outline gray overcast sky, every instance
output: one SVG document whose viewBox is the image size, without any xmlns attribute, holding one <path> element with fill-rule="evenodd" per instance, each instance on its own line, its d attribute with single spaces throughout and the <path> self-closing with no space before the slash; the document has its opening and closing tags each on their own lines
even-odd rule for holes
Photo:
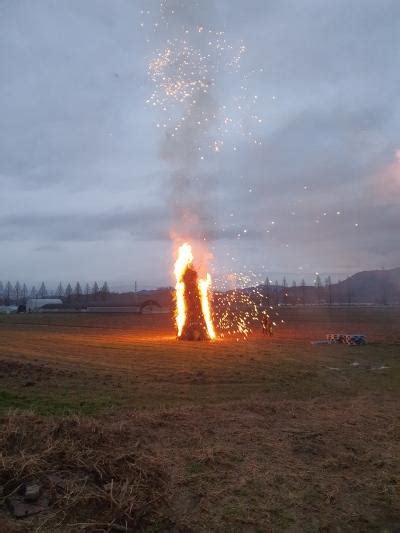
<svg viewBox="0 0 400 533">
<path fill-rule="evenodd" d="M 235 152 L 230 144 L 200 170 L 202 188 L 210 190 L 195 202 L 206 202 L 210 220 L 207 233 L 215 271 L 252 270 L 261 275 L 307 277 L 315 271 L 342 277 L 358 270 L 400 266 L 400 3 L 396 0 L 270 0 L 221 0 L 200 2 L 173 0 L 178 25 L 183 23 L 178 10 L 184 10 L 187 23 L 223 30 L 232 43 L 243 39 L 247 49 L 242 61 L 242 73 L 248 73 L 249 92 L 257 96 L 257 113 L 263 119 L 257 131 L 262 146 L 239 140 Z M 169 163 L 159 155 L 165 133 L 156 128 L 157 111 L 144 104 L 153 90 L 146 64 L 162 41 L 152 30 L 159 11 L 159 2 L 127 0 L 0 0 L 0 250 L 0 280 L 35 282 L 107 280 L 116 288 L 130 287 L 136 278 L 140 287 L 170 283 L 172 210 L 171 185 Z M 217 98 L 234 93 L 235 87 L 225 87 L 222 76 Z"/>
</svg>

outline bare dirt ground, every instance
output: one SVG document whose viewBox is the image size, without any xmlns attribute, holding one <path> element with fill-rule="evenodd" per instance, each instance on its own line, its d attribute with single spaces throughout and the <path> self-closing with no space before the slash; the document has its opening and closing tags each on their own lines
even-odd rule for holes
<svg viewBox="0 0 400 533">
<path fill-rule="evenodd" d="M 396 531 L 400 529 L 400 309 L 336 308 L 300 308 L 280 310 L 286 322 L 271 339 L 257 333 L 246 342 L 227 339 L 211 343 L 176 342 L 170 318 L 163 316 L 57 314 L 0 316 L 0 531 Z M 364 347 L 313 345 L 309 343 L 331 332 L 365 333 L 370 342 Z M 27 506 L 41 512 L 17 520 L 14 509 L 24 502 L 23 490 L 29 482 L 40 485 L 40 498 Z"/>
</svg>

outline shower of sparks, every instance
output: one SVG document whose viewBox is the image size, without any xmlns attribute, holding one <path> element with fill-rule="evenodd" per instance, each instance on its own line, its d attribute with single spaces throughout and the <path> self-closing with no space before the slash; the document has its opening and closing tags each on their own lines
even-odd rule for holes
<svg viewBox="0 0 400 533">
<path fill-rule="evenodd" d="M 227 145 L 226 140 L 228 136 L 235 137 L 239 135 L 255 145 L 262 144 L 256 133 L 256 127 L 262 123 L 262 118 L 255 110 L 259 96 L 252 93 L 246 82 L 253 72 L 242 74 L 241 69 L 242 58 L 247 50 L 243 42 L 233 45 L 223 32 L 200 26 L 180 27 L 171 37 L 169 29 L 170 18 L 174 16 L 174 10 L 168 11 L 168 18 L 165 14 L 167 2 L 162 2 L 155 23 L 149 10 L 141 12 L 143 19 L 142 28 L 149 30 L 160 39 L 162 35 L 166 35 L 163 45 L 155 51 L 148 64 L 148 75 L 155 88 L 145 103 L 159 110 L 157 127 L 167 130 L 170 136 L 174 137 L 185 131 L 185 125 L 189 120 L 191 128 L 196 127 L 199 140 L 198 159 L 203 162 L 209 152 L 220 153 Z M 214 105 L 202 105 L 206 98 L 212 99 Z M 234 151 L 238 150 L 237 143 L 233 142 L 228 145 Z M 220 94 L 221 88 L 225 94 Z"/>
<path fill-rule="evenodd" d="M 254 273 L 246 271 L 246 273 L 231 273 L 227 276 L 223 278 L 220 277 L 215 280 L 218 287 L 214 294 L 214 318 L 220 337 L 229 337 L 238 339 L 247 339 L 252 332 L 256 331 L 260 331 L 262 321 L 265 316 L 270 319 L 273 328 L 285 322 L 280 317 L 279 313 L 271 303 L 271 297 L 268 295 L 269 291 L 258 279 Z"/>
</svg>

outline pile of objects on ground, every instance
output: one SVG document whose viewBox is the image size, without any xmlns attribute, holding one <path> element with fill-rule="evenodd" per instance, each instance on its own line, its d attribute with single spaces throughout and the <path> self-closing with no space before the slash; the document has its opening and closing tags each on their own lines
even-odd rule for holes
<svg viewBox="0 0 400 533">
<path fill-rule="evenodd" d="M 359 345 L 363 345 L 367 344 L 367 340 L 365 335 L 357 334 L 327 334 L 326 337 L 328 344 L 336 344 Z"/>
</svg>

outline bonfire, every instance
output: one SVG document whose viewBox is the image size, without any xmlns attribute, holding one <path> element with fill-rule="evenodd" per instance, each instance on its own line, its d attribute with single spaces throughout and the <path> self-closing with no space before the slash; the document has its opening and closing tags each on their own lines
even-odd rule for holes
<svg viewBox="0 0 400 533">
<path fill-rule="evenodd" d="M 179 249 L 174 271 L 176 279 L 176 309 L 175 314 L 177 330 L 177 338 L 181 340 L 206 340 L 215 339 L 216 335 L 212 319 L 209 290 L 211 285 L 211 278 L 208 272 L 204 279 L 199 278 L 196 270 L 193 265 L 193 256 L 190 244 L 184 243 Z"/>
</svg>

